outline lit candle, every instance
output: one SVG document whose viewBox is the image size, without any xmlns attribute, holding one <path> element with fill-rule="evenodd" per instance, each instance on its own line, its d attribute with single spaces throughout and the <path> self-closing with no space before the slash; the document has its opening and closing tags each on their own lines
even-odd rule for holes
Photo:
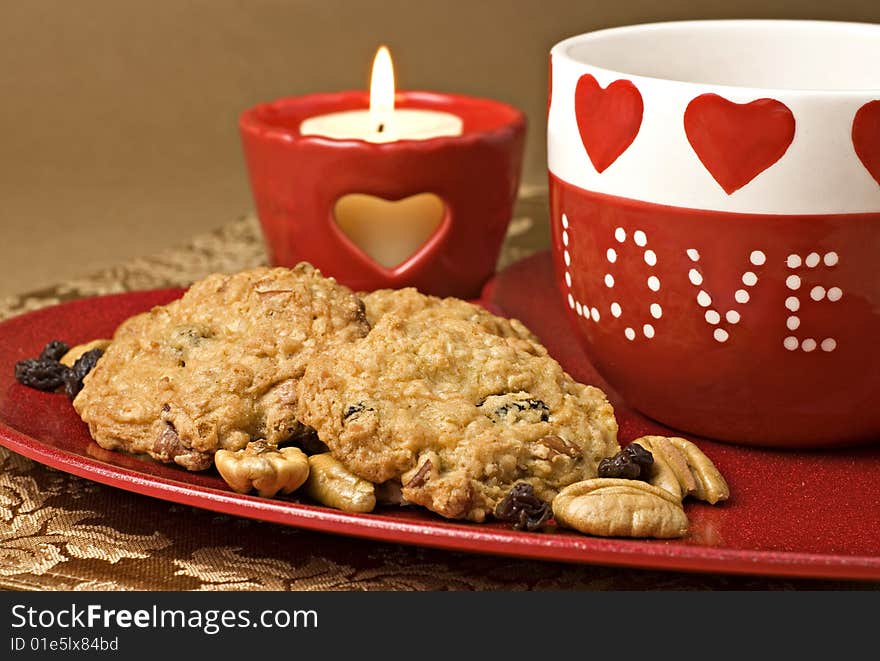
<svg viewBox="0 0 880 661">
<path fill-rule="evenodd" d="M 271 264 L 291 266 L 304 259 L 357 291 L 412 286 L 437 296 L 475 297 L 494 271 L 518 187 L 525 133 L 525 116 L 517 108 L 489 99 L 426 91 L 396 91 L 391 57 L 384 47 L 375 56 L 370 90 L 346 91 L 282 98 L 247 109 L 240 117 L 240 127 L 251 184 Z"/>
<path fill-rule="evenodd" d="M 381 46 L 375 55 L 371 72 L 369 109 L 335 112 L 305 119 L 300 126 L 300 134 L 333 138 L 338 140 L 359 139 L 374 143 L 386 143 L 402 140 L 423 140 L 440 137 L 461 135 L 463 124 L 461 118 L 451 113 L 424 109 L 395 109 L 395 85 L 393 65 L 388 47 Z M 334 218 L 347 237 L 380 265 L 387 268 L 396 267 L 414 254 L 438 228 L 446 210 L 441 199 L 430 193 L 424 193 L 391 203 L 369 195 L 351 194 L 339 199 L 334 207 Z"/>
<path fill-rule="evenodd" d="M 439 137 L 461 135 L 463 124 L 461 118 L 451 113 L 424 109 L 395 109 L 395 84 L 392 60 L 387 47 L 383 46 L 378 49 L 373 62 L 370 89 L 370 109 L 335 112 L 308 118 L 300 126 L 300 133 L 305 136 L 314 135 L 340 140 L 357 139 L 377 143 L 385 143 L 400 140 L 422 140 Z"/>
</svg>

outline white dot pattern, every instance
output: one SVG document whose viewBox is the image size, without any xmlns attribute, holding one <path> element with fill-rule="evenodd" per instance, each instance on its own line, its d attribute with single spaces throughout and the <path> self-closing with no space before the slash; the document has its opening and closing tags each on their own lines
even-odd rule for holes
<svg viewBox="0 0 880 661">
<path fill-rule="evenodd" d="M 810 269 L 816 269 L 822 262 L 827 267 L 835 267 L 839 262 L 838 252 L 830 251 L 822 255 L 816 252 L 812 252 L 803 257 L 794 253 L 790 254 L 786 260 L 786 266 L 792 271 L 803 268 Z M 837 339 L 829 337 L 819 341 L 809 337 L 801 339 L 794 335 L 787 335 L 783 341 L 783 346 L 790 351 L 795 351 L 799 348 L 806 353 L 814 352 L 818 348 L 827 353 L 833 352 L 838 346 Z M 813 285 L 809 290 L 809 299 L 817 303 L 827 300 L 832 303 L 840 300 L 844 294 L 840 287 L 834 286 L 827 289 L 821 285 Z M 801 317 L 791 314 L 786 317 L 786 329 L 791 332 L 798 330 L 802 326 Z M 786 297 L 784 305 L 791 312 L 798 312 L 801 307 L 801 298 L 795 295 Z M 786 279 L 786 286 L 793 291 L 799 290 L 803 282 L 801 276 L 791 273 Z M 807 271 L 808 280 L 815 277 Z"/>
<path fill-rule="evenodd" d="M 741 313 L 735 309 L 721 310 L 711 307 L 713 300 L 709 290 L 703 287 L 705 279 L 698 265 L 702 256 L 696 248 L 688 248 L 685 254 L 695 266 L 687 271 L 688 280 L 697 289 L 696 302 L 704 309 L 704 320 L 712 329 L 713 340 L 723 344 L 730 339 L 730 331 L 721 324 L 736 325 L 742 320 Z M 802 300 L 799 293 L 804 285 L 803 273 L 791 273 L 785 278 L 785 286 L 792 293 L 784 299 L 784 306 L 789 311 L 784 325 L 789 333 L 797 332 L 802 326 L 801 317 L 796 314 L 801 308 Z M 789 334 L 782 339 L 783 348 L 791 352 L 813 353 L 819 349 L 825 353 L 835 352 L 839 343 L 833 336 L 820 339 Z M 830 251 L 823 254 L 812 252 L 805 256 L 795 253 L 788 254 L 784 264 L 791 272 L 802 268 L 814 270 L 821 265 L 829 268 L 837 266 L 840 260 L 838 252 Z M 638 228 L 630 236 L 624 228 L 616 227 L 613 238 L 622 245 L 630 238 L 633 244 L 643 249 L 642 254 L 645 264 L 653 268 L 658 262 L 657 254 L 648 247 L 648 235 Z M 843 298 L 843 290 L 837 286 L 827 287 L 808 282 L 814 277 L 809 275 L 803 294 L 816 303 L 835 303 Z M 572 286 L 569 222 L 566 215 L 562 213 L 560 238 L 563 246 L 564 280 L 569 291 Z M 569 306 L 585 319 L 599 322 L 601 318 L 598 308 L 589 306 L 576 299 L 570 290 L 566 296 Z M 755 288 L 761 279 L 757 269 L 744 271 L 740 279 L 746 288 Z M 749 255 L 749 262 L 757 268 L 766 264 L 767 256 L 762 250 L 753 250 Z M 752 296 L 747 289 L 737 289 L 733 297 L 736 304 L 746 305 Z M 664 311 L 658 302 L 649 302 L 648 310 L 653 319 L 661 319 Z M 646 279 L 648 290 L 659 293 L 661 280 L 653 274 Z M 640 333 L 649 340 L 656 336 L 656 329 L 651 323 L 644 323 Z M 623 309 L 618 301 L 610 303 L 610 315 L 616 319 L 622 317 Z M 609 264 L 616 264 L 619 257 L 618 251 L 612 247 L 606 250 L 605 256 Z M 628 341 L 635 341 L 638 334 L 632 326 L 626 326 L 622 332 Z M 612 289 L 616 284 L 614 275 L 608 271 L 604 277 L 605 286 Z"/>
<path fill-rule="evenodd" d="M 706 281 L 698 266 L 688 269 L 688 279 L 695 288 L 699 288 L 696 293 L 696 301 L 699 306 L 706 309 L 704 313 L 704 318 L 707 324 L 713 328 L 713 338 L 719 342 L 726 342 L 730 337 L 730 331 L 722 327 L 722 324 L 735 325 L 739 323 L 742 317 L 740 312 L 732 307 L 726 310 L 718 309 L 718 301 L 714 307 L 710 308 L 713 303 L 713 296 L 709 294 L 708 288 L 701 288 Z M 757 270 L 744 270 L 741 276 L 741 281 L 745 287 L 752 288 L 758 285 L 760 279 Z M 733 295 L 734 305 L 745 305 L 750 301 L 751 295 L 746 288 L 736 289 Z M 753 250 L 749 255 L 749 263 L 754 267 L 762 267 L 767 260 L 765 253 L 759 250 Z M 700 252 L 695 248 L 689 248 L 684 251 L 692 263 L 698 264 L 700 260 Z"/>
<path fill-rule="evenodd" d="M 560 220 L 562 230 L 560 235 L 563 249 L 563 259 L 565 266 L 564 279 L 568 292 L 569 305 L 585 320 L 600 321 L 601 315 L 599 310 L 575 299 L 572 290 L 572 280 L 571 272 L 572 256 L 570 251 L 571 237 L 569 230 L 569 221 L 566 215 L 562 214 Z M 632 232 L 631 240 L 638 248 L 644 248 L 642 255 L 645 262 L 649 267 L 656 266 L 657 256 L 653 250 L 647 248 L 648 236 L 644 230 L 637 229 Z M 616 242 L 622 244 L 626 243 L 629 236 L 624 227 L 616 227 L 613 236 Z M 622 316 L 623 310 L 619 302 L 613 300 L 609 307 L 611 316 L 616 319 Z M 605 253 L 608 264 L 616 264 L 619 257 L 618 250 L 610 246 Z M 651 302 L 648 309 L 653 319 L 661 319 L 662 309 L 659 303 Z M 650 290 L 655 292 L 659 291 L 661 284 L 657 275 L 651 275 L 647 280 L 647 285 Z M 644 324 L 641 329 L 644 337 L 650 339 L 656 336 L 656 330 L 652 324 Z M 616 284 L 614 274 L 607 271 L 602 279 L 607 288 L 612 289 Z M 632 342 L 636 339 L 637 333 L 633 327 L 625 327 L 624 336 Z"/>
</svg>

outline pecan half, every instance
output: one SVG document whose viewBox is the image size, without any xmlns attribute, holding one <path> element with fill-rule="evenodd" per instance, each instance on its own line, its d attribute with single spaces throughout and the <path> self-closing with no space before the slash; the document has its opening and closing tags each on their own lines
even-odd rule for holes
<svg viewBox="0 0 880 661">
<path fill-rule="evenodd" d="M 665 490 L 642 481 L 611 478 L 595 478 L 573 484 L 563 489 L 554 499 L 552 505 L 553 513 L 557 523 L 590 535 L 605 536 L 671 538 L 684 536 L 688 529 L 688 520 L 679 499 Z"/>
<path fill-rule="evenodd" d="M 713 504 L 725 500 L 729 497 L 729 487 L 724 478 L 711 461 L 695 444 L 683 438 L 677 437 L 646 436 L 633 441 L 652 452 L 655 461 L 649 482 L 667 490 L 681 498 L 692 496 L 700 500 Z"/>
</svg>

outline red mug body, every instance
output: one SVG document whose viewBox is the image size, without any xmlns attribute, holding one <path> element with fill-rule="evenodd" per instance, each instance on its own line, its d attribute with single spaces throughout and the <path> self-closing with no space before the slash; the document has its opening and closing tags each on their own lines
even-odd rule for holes
<svg viewBox="0 0 880 661">
<path fill-rule="evenodd" d="M 628 403 L 654 419 L 685 432 L 738 443 L 783 448 L 830 447 L 880 440 L 880 327 L 880 93 L 868 89 L 868 60 L 880 58 L 880 26 L 802 21 L 696 21 L 621 28 L 583 35 L 558 44 L 551 53 L 552 83 L 548 136 L 552 235 L 557 284 L 575 331 L 599 371 Z M 773 62 L 770 55 L 783 45 L 787 53 L 826 54 L 848 71 L 814 70 Z M 698 59 L 703 49 L 713 49 L 720 57 Z M 635 57 L 654 52 L 654 60 Z"/>
</svg>

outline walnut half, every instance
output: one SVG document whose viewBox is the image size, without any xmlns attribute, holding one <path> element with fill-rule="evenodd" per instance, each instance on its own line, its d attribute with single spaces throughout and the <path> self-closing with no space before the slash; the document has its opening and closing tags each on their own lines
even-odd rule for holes
<svg viewBox="0 0 880 661">
<path fill-rule="evenodd" d="M 309 465 L 308 458 L 299 448 L 293 447 L 278 448 L 261 440 L 248 443 L 244 449 L 236 451 L 218 450 L 214 457 L 214 463 L 223 478 L 231 488 L 240 493 L 247 493 L 253 489 L 262 497 L 271 498 L 279 492 L 289 494 L 301 486 L 309 476 Z"/>
</svg>

